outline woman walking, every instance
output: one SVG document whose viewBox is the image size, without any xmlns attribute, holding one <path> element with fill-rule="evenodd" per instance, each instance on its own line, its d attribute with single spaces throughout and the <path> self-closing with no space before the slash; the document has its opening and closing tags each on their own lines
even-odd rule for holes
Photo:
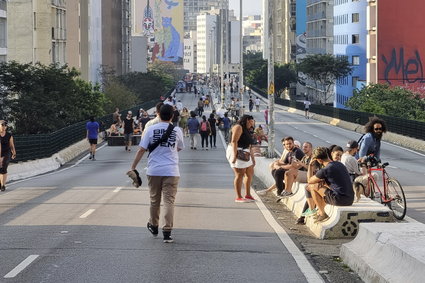
<svg viewBox="0 0 425 283">
<path fill-rule="evenodd" d="M 231 141 L 226 151 L 226 156 L 235 174 L 234 183 L 234 187 L 236 194 L 235 202 L 242 203 L 240 202 L 245 202 L 256 201 L 250 194 L 250 188 L 254 172 L 255 161 L 254 157 L 254 153 L 251 148 L 253 141 L 250 131 L 254 126 L 255 122 L 253 116 L 249 115 L 244 115 L 237 124 L 234 125 L 232 129 Z M 241 191 L 243 182 L 245 186 L 245 197 L 242 197 Z"/>
<path fill-rule="evenodd" d="M 190 115 L 188 109 L 185 107 L 183 107 L 183 108 L 180 115 L 181 118 L 179 123 L 179 127 L 182 128 L 184 136 L 188 136 L 188 130 L 187 125 L 188 119 Z"/>
<path fill-rule="evenodd" d="M 211 113 L 209 117 L 208 121 L 210 125 L 211 132 L 210 133 L 209 139 L 210 141 L 210 146 L 212 149 L 213 145 L 215 149 L 216 147 L 216 139 L 217 131 L 216 127 L 217 121 L 215 117 L 214 113 Z"/>
<path fill-rule="evenodd" d="M 208 136 L 209 136 L 211 132 L 211 128 L 209 123 L 207 120 L 205 115 L 203 115 L 202 118 L 202 120 L 199 127 L 199 131 L 201 136 L 201 141 L 202 151 L 204 148 L 204 143 L 205 141 L 206 149 L 207 151 L 208 149 Z"/>
<path fill-rule="evenodd" d="M 0 155 L 0 162 L 1 166 L 0 171 L 0 190 L 5 192 L 6 188 L 5 184 L 7 180 L 7 170 L 10 160 L 16 158 L 16 152 L 12 135 L 6 131 L 7 129 L 7 122 L 3 120 L 0 120 L 0 141 L 1 145 L 0 150 L 1 154 Z"/>
</svg>

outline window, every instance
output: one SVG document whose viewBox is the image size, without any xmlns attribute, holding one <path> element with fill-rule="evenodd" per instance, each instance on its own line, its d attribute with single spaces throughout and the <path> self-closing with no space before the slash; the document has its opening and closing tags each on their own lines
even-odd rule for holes
<svg viewBox="0 0 425 283">
<path fill-rule="evenodd" d="M 353 34 L 352 37 L 352 44 L 358 44 L 359 42 L 359 34 Z"/>
<path fill-rule="evenodd" d="M 359 13 L 353 13 L 352 16 L 352 23 L 356 23 L 359 22 Z"/>
<path fill-rule="evenodd" d="M 359 82 L 359 77 L 355 76 L 353 76 L 352 79 L 352 87 L 356 88 L 357 86 L 358 80 Z"/>
<path fill-rule="evenodd" d="M 357 66 L 360 65 L 360 57 L 358 56 L 352 56 L 352 65 L 353 65 Z"/>
</svg>

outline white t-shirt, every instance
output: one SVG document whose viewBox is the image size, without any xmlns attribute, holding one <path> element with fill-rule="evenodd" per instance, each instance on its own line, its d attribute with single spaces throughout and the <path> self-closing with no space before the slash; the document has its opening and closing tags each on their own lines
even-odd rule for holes
<svg viewBox="0 0 425 283">
<path fill-rule="evenodd" d="M 147 175 L 150 176 L 180 176 L 178 163 L 179 161 L 178 150 L 184 149 L 183 136 L 181 128 L 175 126 L 167 141 L 159 144 L 157 148 L 151 152 L 148 158 Z M 162 137 L 168 127 L 169 123 L 161 122 L 149 127 L 140 142 L 139 146 L 148 149 L 149 144 L 153 143 Z"/>
<path fill-rule="evenodd" d="M 257 98 L 255 100 L 255 105 L 258 105 L 256 106 L 260 105 L 260 100 L 261 99 Z"/>
<path fill-rule="evenodd" d="M 304 100 L 305 109 L 309 109 L 309 108 L 311 104 L 311 102 L 307 100 L 305 102 Z"/>
<path fill-rule="evenodd" d="M 352 155 L 347 152 L 344 152 L 341 158 L 341 163 L 342 163 L 346 166 L 347 170 L 350 174 L 355 174 L 360 175 L 362 174 L 359 168 L 357 160 Z"/>
</svg>

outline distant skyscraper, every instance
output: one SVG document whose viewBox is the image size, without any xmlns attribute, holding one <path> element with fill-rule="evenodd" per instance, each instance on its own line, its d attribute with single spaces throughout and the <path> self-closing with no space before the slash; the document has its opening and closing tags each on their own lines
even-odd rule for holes
<svg viewBox="0 0 425 283">
<path fill-rule="evenodd" d="M 220 8 L 222 0 L 184 0 L 184 31 L 187 36 L 190 31 L 195 31 L 197 28 L 197 17 L 202 11 L 206 11 L 212 8 Z M 224 8 L 228 9 L 229 5 L 229 0 L 223 0 L 224 4 Z"/>
<path fill-rule="evenodd" d="M 0 0 L 0 62 L 4 62 L 6 61 L 7 51 L 7 5 L 6 0 Z"/>
</svg>

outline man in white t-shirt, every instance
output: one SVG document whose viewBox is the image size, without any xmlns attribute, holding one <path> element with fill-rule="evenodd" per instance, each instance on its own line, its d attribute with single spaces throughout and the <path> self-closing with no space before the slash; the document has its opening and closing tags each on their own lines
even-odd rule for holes
<svg viewBox="0 0 425 283">
<path fill-rule="evenodd" d="M 260 100 L 257 96 L 255 100 L 256 111 L 259 112 L 260 112 L 260 107 L 259 109 L 260 105 Z"/>
<path fill-rule="evenodd" d="M 305 118 L 309 119 L 309 110 L 311 103 L 307 98 L 303 103 L 304 103 L 305 114 Z"/>
<path fill-rule="evenodd" d="M 174 127 L 167 140 L 161 143 L 153 150 L 148 154 L 147 174 L 150 197 L 150 218 L 147 227 L 154 236 L 158 236 L 158 230 L 160 213 L 161 197 L 163 195 L 164 203 L 164 220 L 165 225 L 162 228 L 165 243 L 172 243 L 171 232 L 173 227 L 174 209 L 174 205 L 180 174 L 178 165 L 179 161 L 178 151 L 184 149 L 183 134 L 179 127 Z M 173 107 L 169 105 L 163 105 L 160 109 L 160 122 L 149 127 L 141 140 L 138 151 L 131 167 L 131 170 L 135 170 L 139 162 L 150 145 L 161 139 L 169 126 L 173 116 Z"/>
</svg>

